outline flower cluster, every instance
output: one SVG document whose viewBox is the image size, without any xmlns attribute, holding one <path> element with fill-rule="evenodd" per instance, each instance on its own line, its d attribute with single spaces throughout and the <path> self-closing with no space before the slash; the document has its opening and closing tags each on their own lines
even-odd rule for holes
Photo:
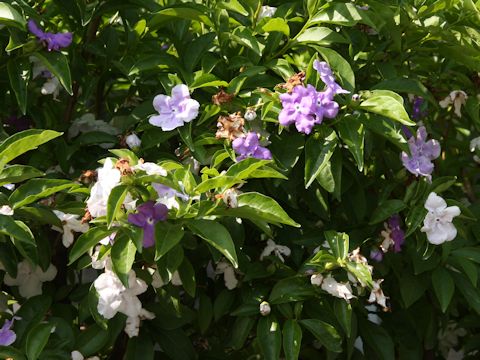
<svg viewBox="0 0 480 360">
<path fill-rule="evenodd" d="M 245 137 L 239 137 L 235 139 L 232 143 L 232 147 L 239 156 L 236 157 L 237 161 L 240 161 L 248 157 L 253 157 L 253 158 L 269 160 L 272 159 L 272 155 L 270 151 L 266 148 L 261 146 L 259 141 L 259 137 L 257 133 L 253 132 L 248 132 Z"/>
<path fill-rule="evenodd" d="M 316 60 L 313 65 L 319 74 L 326 87 L 324 91 L 318 91 L 311 85 L 304 86 L 300 85 L 295 86 L 291 93 L 286 93 L 279 96 L 282 102 L 282 109 L 279 116 L 279 123 L 283 126 L 295 125 L 298 131 L 306 134 L 310 134 L 315 124 L 321 124 L 324 118 L 333 118 L 338 114 L 339 106 L 333 99 L 336 94 L 349 93 L 336 83 L 333 73 L 327 63 Z"/>
</svg>

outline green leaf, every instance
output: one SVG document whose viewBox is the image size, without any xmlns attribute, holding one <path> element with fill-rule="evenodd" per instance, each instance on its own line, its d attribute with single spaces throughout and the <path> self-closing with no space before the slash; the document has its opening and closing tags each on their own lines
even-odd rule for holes
<svg viewBox="0 0 480 360">
<path fill-rule="evenodd" d="M 232 165 L 227 169 L 226 173 L 221 176 L 228 177 L 234 177 L 240 180 L 243 180 L 249 178 L 251 174 L 260 168 L 267 164 L 272 163 L 272 160 L 261 160 L 254 158 L 249 157 Z"/>
<path fill-rule="evenodd" d="M 30 330 L 27 336 L 25 349 L 28 360 L 34 360 L 38 359 L 42 351 L 46 345 L 50 336 L 51 332 L 54 327 L 53 324 L 41 323 L 38 324 Z"/>
<path fill-rule="evenodd" d="M 257 338 L 263 355 L 265 360 L 278 360 L 280 357 L 282 337 L 280 325 L 274 316 L 270 314 L 270 316 L 260 318 L 257 327 Z"/>
<path fill-rule="evenodd" d="M 240 350 L 244 346 L 245 342 L 250 334 L 253 327 L 255 323 L 256 319 L 253 317 L 241 316 L 243 317 L 237 317 L 232 327 L 232 334 L 229 341 L 228 345 L 232 347 L 235 350 Z"/>
<path fill-rule="evenodd" d="M 8 26 L 13 26 L 18 28 L 25 31 L 26 22 L 22 15 L 13 7 L 7 3 L 3 2 L 0 2 L 0 24 L 5 24 Z"/>
<path fill-rule="evenodd" d="M 423 221 L 427 213 L 427 211 L 424 207 L 423 205 L 418 205 L 410 209 L 405 220 L 405 223 L 407 227 L 407 231 L 405 235 L 405 237 L 407 237 L 413 233 L 420 225 Z"/>
<path fill-rule="evenodd" d="M 34 245 L 35 247 L 35 241 L 33 235 L 27 225 L 20 221 L 14 220 L 11 216 L 5 215 L 0 215 L 0 233 L 10 236 L 22 242 Z"/>
<path fill-rule="evenodd" d="M 124 234 L 118 234 L 115 238 L 115 242 L 112 247 L 111 252 L 111 256 L 113 268 L 119 279 L 121 280 L 125 287 L 128 287 L 128 274 L 132 267 L 134 260 L 135 260 L 136 250 L 135 244 Z"/>
<path fill-rule="evenodd" d="M 120 211 L 121 207 L 130 188 L 130 186 L 126 185 L 119 185 L 114 187 L 111 192 L 108 198 L 107 205 L 107 212 L 106 217 L 107 225 L 110 227 L 112 223 L 116 218 L 116 214 Z"/>
<path fill-rule="evenodd" d="M 411 125 L 413 126 L 417 124 L 410 119 L 402 104 L 395 98 L 391 96 L 381 95 L 375 95 L 365 100 L 360 104 L 360 108 L 365 110 L 371 112 L 381 115 L 406 125 Z"/>
<path fill-rule="evenodd" d="M 218 7 L 234 11 L 244 16 L 248 16 L 249 14 L 248 12 L 238 0 L 230 0 L 226 1 L 222 1 L 216 4 Z"/>
<path fill-rule="evenodd" d="M 452 277 L 446 269 L 439 267 L 432 272 L 432 282 L 434 291 L 437 298 L 440 304 L 441 309 L 444 314 L 447 309 L 455 292 L 455 285 Z"/>
<path fill-rule="evenodd" d="M 95 321 L 95 323 L 99 325 L 102 329 L 107 330 L 108 328 L 108 322 L 103 316 L 99 314 L 98 309 L 99 295 L 96 290 L 94 284 L 95 283 L 92 283 L 89 289 L 88 295 L 87 296 L 88 306 L 90 313 Z"/>
<path fill-rule="evenodd" d="M 296 42 L 301 43 L 313 43 L 316 45 L 330 45 L 333 43 L 347 43 L 347 40 L 343 36 L 336 32 L 326 27 L 314 27 L 306 30 L 299 36 L 296 38 Z"/>
<path fill-rule="evenodd" d="M 309 187 L 320 173 L 323 168 L 327 165 L 337 145 L 338 141 L 336 133 L 331 129 L 321 129 L 324 131 L 315 134 L 308 139 L 305 145 L 305 188 Z"/>
<path fill-rule="evenodd" d="M 69 265 L 70 265 L 79 258 L 90 249 L 94 246 L 98 244 L 100 240 L 104 239 L 115 231 L 115 229 L 109 229 L 105 226 L 98 226 L 91 229 L 85 233 L 79 236 L 79 237 L 74 243 L 69 255 Z"/>
<path fill-rule="evenodd" d="M 194 190 L 195 193 L 203 193 L 213 189 L 227 189 L 237 184 L 242 184 L 245 182 L 236 177 L 224 175 L 220 175 L 212 178 L 207 179 L 201 182 Z"/>
<path fill-rule="evenodd" d="M 422 282 L 412 275 L 407 275 L 403 276 L 400 280 L 400 292 L 406 308 L 410 307 L 414 303 L 422 296 L 425 291 L 425 287 Z"/>
<path fill-rule="evenodd" d="M 341 337 L 333 326 L 325 322 L 318 319 L 304 319 L 299 321 L 300 324 L 313 334 L 318 341 L 330 351 L 338 353 L 342 351 L 342 339 Z"/>
<path fill-rule="evenodd" d="M 182 263 L 178 269 L 179 275 L 183 285 L 183 287 L 187 293 L 189 295 L 193 298 L 195 298 L 196 289 L 196 285 L 195 272 L 192 265 L 185 256 Z"/>
<path fill-rule="evenodd" d="M 296 360 L 298 359 L 301 347 L 302 334 L 302 330 L 297 321 L 292 319 L 285 321 L 282 334 L 283 336 L 283 348 L 285 355 L 285 360 Z"/>
<path fill-rule="evenodd" d="M 398 213 L 404 209 L 406 205 L 402 200 L 394 199 L 389 199 L 380 204 L 375 210 L 372 215 L 371 219 L 369 223 L 371 225 L 379 223 L 387 219 L 391 216 Z"/>
<path fill-rule="evenodd" d="M 356 277 L 363 286 L 367 286 L 371 287 L 373 286 L 373 282 L 371 272 L 367 265 L 361 263 L 349 262 L 346 265 L 348 271 Z"/>
<path fill-rule="evenodd" d="M 352 309 L 351 305 L 342 299 L 334 299 L 334 312 L 337 319 L 340 324 L 345 332 L 346 336 L 349 337 L 351 336 L 352 328 Z"/>
<path fill-rule="evenodd" d="M 109 331 L 102 329 L 98 324 L 94 324 L 89 326 L 77 336 L 76 343 L 74 348 L 81 352 L 85 356 L 90 356 L 94 354 L 99 352 L 106 344 L 109 338 Z"/>
<path fill-rule="evenodd" d="M 32 179 L 18 188 L 9 196 L 9 201 L 12 205 L 13 209 L 29 204 L 49 196 L 57 192 L 73 188 L 74 187 L 78 187 L 79 185 L 69 180 L 55 179 Z"/>
<path fill-rule="evenodd" d="M 339 233 L 335 231 L 325 231 L 324 234 L 327 241 L 334 256 L 338 259 L 344 260 L 348 256 L 349 248 L 349 238 L 348 234 L 344 233 Z"/>
<path fill-rule="evenodd" d="M 362 114 L 359 118 L 362 123 L 370 130 L 375 133 L 385 138 L 400 149 L 400 150 L 408 152 L 409 150 L 405 138 L 402 134 L 400 129 L 395 127 L 391 120 L 372 114 Z"/>
<path fill-rule="evenodd" d="M 218 78 L 214 75 L 210 73 L 204 73 L 200 72 L 199 76 L 196 76 L 194 80 L 190 85 L 189 83 L 189 89 L 192 90 L 199 88 L 208 87 L 224 87 L 228 86 L 228 82 L 225 81 Z"/>
<path fill-rule="evenodd" d="M 473 286 L 469 280 L 463 275 L 458 273 L 452 272 L 451 274 L 453 278 L 456 288 L 458 288 L 469 305 L 477 314 L 480 314 L 480 291 L 477 287 Z"/>
<path fill-rule="evenodd" d="M 204 334 L 209 327 L 211 323 L 213 316 L 213 309 L 212 302 L 209 296 L 202 293 L 199 298 L 198 319 L 199 328 L 201 333 Z"/>
<path fill-rule="evenodd" d="M 468 259 L 478 264 L 480 264 L 480 248 L 476 247 L 462 247 L 464 248 L 457 249 L 452 252 L 452 255 L 454 255 Z"/>
<path fill-rule="evenodd" d="M 31 178 L 40 177 L 46 175 L 42 171 L 38 170 L 34 167 L 22 165 L 14 165 L 4 168 L 0 174 L 0 187 L 6 184 L 22 182 Z"/>
<path fill-rule="evenodd" d="M 362 319 L 359 323 L 360 330 L 359 334 L 368 346 L 373 349 L 378 358 L 384 360 L 392 360 L 396 359 L 395 355 L 394 344 L 392 339 L 386 330 L 382 327 L 371 322 L 367 320 Z"/>
<path fill-rule="evenodd" d="M 155 247 L 156 251 L 155 256 L 155 261 L 159 260 L 181 241 L 184 235 L 184 231 L 181 224 L 171 224 L 167 222 L 158 222 L 155 226 Z"/>
<path fill-rule="evenodd" d="M 269 18 L 265 24 L 261 25 L 261 29 L 262 31 L 267 33 L 274 32 L 280 32 L 284 34 L 285 36 L 289 37 L 290 35 L 290 29 L 287 22 L 284 19 L 280 18 Z"/>
<path fill-rule="evenodd" d="M 387 79 L 375 85 L 372 89 L 385 89 L 397 92 L 417 95 L 425 98 L 433 104 L 437 105 L 437 102 L 427 88 L 419 81 L 415 79 L 403 78 L 390 78 L 392 79 Z"/>
<path fill-rule="evenodd" d="M 181 6 L 164 9 L 154 14 L 149 23 L 148 22 L 148 27 L 152 29 L 158 27 L 167 21 L 172 20 L 176 18 L 192 20 L 202 22 L 208 26 L 213 28 L 213 23 L 207 15 L 209 11 L 204 7 L 197 6 L 193 7 L 187 7 L 186 4 L 182 4 Z"/>
<path fill-rule="evenodd" d="M 125 360 L 136 360 L 140 359 L 145 360 L 154 360 L 155 357 L 154 344 L 150 337 L 144 336 L 138 336 L 129 338 L 127 346 Z"/>
<path fill-rule="evenodd" d="M 7 62 L 7 68 L 8 74 L 10 81 L 11 86 L 14 92 L 20 109 L 23 115 L 27 114 L 26 113 L 27 103 L 27 89 L 31 74 L 30 70 L 31 66 L 29 62 L 26 58 L 17 58 L 11 59 Z M 1 3 L 0 4 L 0 13 L 1 11 Z"/>
<path fill-rule="evenodd" d="M 345 26 L 353 26 L 362 21 L 364 17 L 362 15 L 363 10 L 357 8 L 355 4 L 351 3 L 329 3 L 328 6 L 322 9 L 312 16 L 308 23 L 312 25 L 317 24 L 333 24 Z"/>
<path fill-rule="evenodd" d="M 358 119 L 353 116 L 347 114 L 342 118 L 337 125 L 338 132 L 341 139 L 347 146 L 349 151 L 353 156 L 357 165 L 359 171 L 363 171 L 364 161 L 364 143 L 365 133 L 364 126 Z"/>
<path fill-rule="evenodd" d="M 333 49 L 317 46 L 311 45 L 323 58 L 335 72 L 340 79 L 342 84 L 345 89 L 351 92 L 355 91 L 355 76 L 353 71 L 348 61 Z"/>
<path fill-rule="evenodd" d="M 0 357 L 4 359 L 8 359 L 10 358 L 16 360 L 25 360 L 26 358 L 24 354 L 20 351 L 10 346 L 0 346 Z"/>
<path fill-rule="evenodd" d="M 217 222 L 209 220 L 193 220 L 188 223 L 190 230 L 204 240 L 223 254 L 232 264 L 236 269 L 238 266 L 238 261 L 235 246 L 229 232 L 224 226 Z"/>
<path fill-rule="evenodd" d="M 261 43 L 258 39 L 256 39 L 251 30 L 243 26 L 237 26 L 234 30 L 230 35 L 231 40 L 250 49 L 254 52 L 259 56 L 262 56 L 262 53 L 265 47 L 265 45 Z"/>
<path fill-rule="evenodd" d="M 279 304 L 298 301 L 304 300 L 309 298 L 315 294 L 314 288 L 310 284 L 304 277 L 296 277 L 285 278 L 278 281 L 274 286 L 271 292 L 268 300 L 270 304 Z"/>
<path fill-rule="evenodd" d="M 3 166 L 12 160 L 28 151 L 36 149 L 39 146 L 53 139 L 62 135 L 62 133 L 50 130 L 31 129 L 16 133 L 0 143 L 0 164 Z"/>
<path fill-rule="evenodd" d="M 36 52 L 32 55 L 40 60 L 43 64 L 52 74 L 56 76 L 62 85 L 68 93 L 73 96 L 71 75 L 69 66 L 68 59 L 65 55 L 60 52 L 54 51 L 49 52 L 45 51 L 40 52 Z"/>
</svg>

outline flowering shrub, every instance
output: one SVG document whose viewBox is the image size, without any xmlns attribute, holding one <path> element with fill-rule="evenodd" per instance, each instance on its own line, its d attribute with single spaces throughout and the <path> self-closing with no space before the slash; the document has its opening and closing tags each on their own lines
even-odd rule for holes
<svg viewBox="0 0 480 360">
<path fill-rule="evenodd" d="M 3 70 L 0 145 L 0 256 L 2 283 L 0 323 L 0 357 L 11 359 L 287 359 L 455 359 L 479 357 L 480 291 L 477 287 L 480 260 L 479 207 L 480 120 L 478 88 L 480 84 L 479 43 L 480 6 L 472 0 L 345 1 L 263 1 L 61 0 L 32 1 L 0 0 L 0 65 Z"/>
</svg>

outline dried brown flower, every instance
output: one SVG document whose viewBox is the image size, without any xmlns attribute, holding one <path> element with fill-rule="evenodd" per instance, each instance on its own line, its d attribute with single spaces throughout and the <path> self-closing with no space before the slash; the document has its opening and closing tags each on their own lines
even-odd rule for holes
<svg viewBox="0 0 480 360">
<path fill-rule="evenodd" d="M 92 221 L 92 217 L 91 214 L 87 208 L 86 211 L 84 215 L 81 220 L 82 225 L 84 223 L 88 223 L 91 219 Z"/>
<path fill-rule="evenodd" d="M 85 170 L 87 171 L 83 171 L 82 175 L 80 176 L 78 180 L 82 183 L 86 185 L 90 184 L 96 181 L 97 179 L 97 172 L 94 170 Z"/>
<path fill-rule="evenodd" d="M 244 135 L 244 128 L 243 128 L 245 121 L 240 112 L 226 116 L 220 116 L 218 120 L 217 125 L 218 129 L 216 133 L 216 139 L 224 138 L 228 139 L 232 141 L 235 139 Z"/>
<path fill-rule="evenodd" d="M 218 93 L 212 96 L 212 103 L 216 105 L 220 105 L 224 103 L 228 103 L 232 101 L 235 95 L 225 92 L 223 88 L 218 92 Z"/>
<path fill-rule="evenodd" d="M 115 168 L 119 170 L 122 176 L 130 174 L 134 173 L 133 172 L 130 166 L 129 161 L 128 159 L 122 158 L 115 163 Z"/>
<path fill-rule="evenodd" d="M 305 73 L 306 72 L 302 71 L 298 73 L 293 75 L 288 79 L 286 83 L 279 84 L 278 87 L 284 89 L 286 89 L 288 93 L 292 92 L 294 87 L 298 85 L 303 85 L 303 83 L 305 79 Z"/>
</svg>

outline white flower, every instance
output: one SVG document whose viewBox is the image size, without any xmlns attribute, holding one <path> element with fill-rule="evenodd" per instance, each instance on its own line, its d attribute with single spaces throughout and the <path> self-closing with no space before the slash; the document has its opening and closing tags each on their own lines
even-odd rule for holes
<svg viewBox="0 0 480 360">
<path fill-rule="evenodd" d="M 129 135 L 125 138 L 126 145 L 127 144 L 130 149 L 135 149 L 140 147 L 141 145 L 141 141 L 139 137 L 134 133 L 133 133 Z"/>
<path fill-rule="evenodd" d="M 71 359 L 74 360 L 99 360 L 101 359 L 97 356 L 90 357 L 86 359 L 84 357 L 82 353 L 77 350 L 71 352 Z"/>
<path fill-rule="evenodd" d="M 288 246 L 277 245 L 273 240 L 269 239 L 268 241 L 267 239 L 267 245 L 260 256 L 260 260 L 263 260 L 264 257 L 269 256 L 273 252 L 275 256 L 276 256 L 283 262 L 284 262 L 284 258 L 283 258 L 282 254 L 286 256 L 290 256 L 291 252 L 290 248 L 286 247 Z"/>
<path fill-rule="evenodd" d="M 11 207 L 7 205 L 4 205 L 0 207 L 0 213 L 1 215 L 5 215 L 10 216 L 14 214 L 14 212 L 12 208 Z"/>
<path fill-rule="evenodd" d="M 238 281 L 235 275 L 235 271 L 232 265 L 228 262 L 221 260 L 217 265 L 215 270 L 215 274 L 218 275 L 223 274 L 224 278 L 224 282 L 227 289 L 231 290 L 237 287 L 238 285 Z"/>
<path fill-rule="evenodd" d="M 262 316 L 266 316 L 270 314 L 271 310 L 271 308 L 268 302 L 264 301 L 259 305 L 259 311 Z"/>
<path fill-rule="evenodd" d="M 476 137 L 470 141 L 470 150 L 471 152 L 475 152 L 476 149 L 480 149 L 480 137 Z M 474 155 L 473 158 L 475 162 L 480 163 L 480 157 L 476 155 Z"/>
<path fill-rule="evenodd" d="M 310 281 L 312 285 L 319 286 L 322 284 L 323 280 L 323 276 L 321 274 L 315 273 L 316 274 L 312 274 L 310 278 Z"/>
<path fill-rule="evenodd" d="M 13 191 L 15 188 L 15 184 L 6 184 L 2 186 L 8 190 Z"/>
<path fill-rule="evenodd" d="M 373 303 L 375 302 L 381 306 L 385 309 L 387 308 L 386 301 L 389 298 L 385 296 L 380 286 L 384 279 L 380 279 L 378 280 L 373 282 L 373 287 L 368 300 L 369 303 Z"/>
<path fill-rule="evenodd" d="M 460 360 L 464 359 L 465 355 L 463 350 L 455 351 L 454 349 L 450 349 L 447 356 L 446 360 Z"/>
<path fill-rule="evenodd" d="M 90 197 L 87 202 L 87 207 L 92 217 L 97 217 L 106 215 L 108 198 L 112 189 L 120 183 L 121 174 L 119 170 L 116 169 L 111 159 L 107 158 L 104 163 L 103 167 L 97 170 L 98 179 L 91 189 Z"/>
<path fill-rule="evenodd" d="M 445 200 L 432 191 L 428 197 L 424 205 L 428 212 L 424 220 L 424 224 L 421 231 L 426 233 L 427 238 L 430 243 L 437 245 L 444 243 L 444 242 L 453 240 L 457 236 L 457 231 L 452 222 L 453 218 L 461 214 L 461 212 L 458 206 L 453 206 L 447 207 Z"/>
<path fill-rule="evenodd" d="M 48 95 L 52 94 L 54 99 L 58 97 L 61 87 L 58 78 L 52 75 L 52 77 L 47 80 L 43 85 L 41 89 L 42 96 L 43 95 Z"/>
<path fill-rule="evenodd" d="M 354 298 L 351 287 L 349 283 L 338 283 L 335 279 L 330 275 L 324 279 L 322 283 L 321 288 L 328 293 L 336 297 L 345 299 L 347 301 Z"/>
<path fill-rule="evenodd" d="M 248 121 L 254 121 L 257 116 L 257 114 L 255 110 L 251 109 L 247 109 L 247 110 L 244 115 L 244 119 Z"/>
<path fill-rule="evenodd" d="M 30 63 L 31 61 L 33 65 L 32 74 L 32 78 L 34 79 L 40 76 L 48 79 L 43 85 L 41 89 L 42 95 L 46 95 L 53 94 L 53 98 L 56 99 L 59 94 L 61 88 L 60 83 L 57 77 L 52 74 L 43 64 L 39 59 L 34 56 L 29 57 Z"/>
<path fill-rule="evenodd" d="M 63 225 L 63 229 L 59 228 L 55 226 L 52 226 L 52 229 L 59 232 L 63 232 L 62 242 L 65 247 L 68 247 L 72 245 L 74 239 L 73 232 L 79 232 L 84 233 L 88 231 L 89 227 L 87 223 L 82 223 L 80 218 L 79 220 L 79 215 L 70 214 L 66 214 L 62 212 L 57 210 L 52 210 L 55 214 L 61 221 Z"/>
<path fill-rule="evenodd" d="M 53 280 L 57 274 L 57 270 L 55 266 L 51 264 L 45 272 L 38 266 L 33 269 L 30 263 L 26 259 L 17 264 L 17 277 L 13 278 L 7 273 L 4 279 L 5 284 L 9 286 L 18 286 L 20 295 L 27 298 L 42 294 L 42 283 L 44 282 Z"/>
<path fill-rule="evenodd" d="M 277 9 L 276 7 L 266 6 L 262 6 L 258 15 L 258 20 L 259 20 L 266 17 L 272 17 L 275 13 Z"/>
<path fill-rule="evenodd" d="M 127 320 L 125 330 L 129 337 L 137 336 L 139 329 L 141 319 L 152 319 L 156 316 L 142 308 L 142 305 L 137 295 L 144 293 L 147 289 L 147 285 L 143 280 L 136 278 L 135 272 L 131 269 L 128 275 L 128 288 L 125 287 L 120 280 L 112 270 L 110 262 L 108 262 L 104 272 L 95 280 L 94 285 L 99 297 L 97 309 L 100 314 L 107 319 L 111 319 L 119 312 L 127 315 Z"/>
<path fill-rule="evenodd" d="M 152 183 L 152 186 L 158 195 L 157 203 L 164 204 L 169 209 L 174 208 L 179 209 L 179 204 L 176 198 L 179 198 L 184 201 L 188 201 L 189 199 L 188 195 L 179 192 L 172 188 L 165 185 L 156 183 Z"/>
<path fill-rule="evenodd" d="M 183 284 L 179 274 L 177 270 L 170 274 L 171 273 L 168 274 L 169 278 L 165 280 L 162 278 L 158 270 L 156 270 L 152 275 L 152 280 L 151 285 L 155 288 L 160 288 L 167 284 L 168 284 L 170 281 L 172 285 L 177 286 L 182 286 Z"/>
<path fill-rule="evenodd" d="M 139 163 L 131 168 L 135 171 L 139 171 L 138 170 L 144 171 L 149 175 L 154 175 L 165 176 L 167 175 L 167 171 L 162 167 L 154 163 L 150 162 L 142 162 L 144 163 Z"/>
<path fill-rule="evenodd" d="M 464 91 L 460 90 L 453 90 L 447 97 L 441 101 L 439 103 L 442 108 L 446 108 L 450 105 L 453 104 L 454 106 L 454 110 L 455 114 L 459 117 L 461 117 L 461 108 L 463 104 L 464 106 L 468 97 L 466 93 Z"/>
<path fill-rule="evenodd" d="M 231 208 L 235 208 L 238 207 L 238 201 L 237 197 L 240 193 L 237 189 L 231 188 L 225 191 L 222 196 L 222 199 L 227 206 Z"/>
</svg>

